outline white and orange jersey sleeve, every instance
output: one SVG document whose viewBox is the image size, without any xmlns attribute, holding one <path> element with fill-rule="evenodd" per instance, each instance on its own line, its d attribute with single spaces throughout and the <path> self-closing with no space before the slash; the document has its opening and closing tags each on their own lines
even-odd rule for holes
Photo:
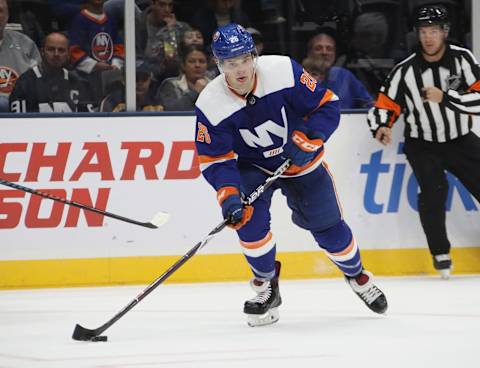
<svg viewBox="0 0 480 368">
<path fill-rule="evenodd" d="M 231 130 L 233 127 L 229 124 L 228 117 L 228 111 L 224 111 L 223 114 L 218 114 L 219 108 L 215 109 L 215 102 L 213 96 L 209 96 L 207 90 L 207 104 L 201 104 L 203 110 L 214 111 L 213 120 L 210 114 L 210 120 L 198 105 L 196 107 L 196 132 L 195 141 L 197 150 L 199 166 L 202 173 L 206 179 L 216 190 L 227 185 L 240 188 L 240 177 L 236 165 L 236 155 L 233 149 L 233 136 Z"/>
<path fill-rule="evenodd" d="M 290 100 L 293 109 L 297 114 L 303 118 L 305 132 L 310 137 L 321 138 L 325 143 L 333 132 L 337 129 L 340 118 L 340 106 L 338 96 L 331 90 L 320 87 L 315 79 L 306 72 L 299 64 L 292 60 L 292 66 L 295 83 L 294 87 L 290 91 Z"/>
</svg>

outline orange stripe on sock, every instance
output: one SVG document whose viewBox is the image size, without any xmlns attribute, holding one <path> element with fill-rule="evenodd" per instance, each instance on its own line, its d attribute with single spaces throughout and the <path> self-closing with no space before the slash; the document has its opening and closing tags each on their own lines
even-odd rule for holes
<svg viewBox="0 0 480 368">
<path fill-rule="evenodd" d="M 247 249 L 256 249 L 260 248 L 272 240 L 272 233 L 270 232 L 268 232 L 266 236 L 262 239 L 254 242 L 248 242 L 240 241 L 241 246 Z"/>
<path fill-rule="evenodd" d="M 336 256 L 343 256 L 348 254 L 353 250 L 355 245 L 355 241 L 353 237 L 352 240 L 348 246 L 342 251 L 335 253 L 331 253 L 331 255 Z"/>
</svg>

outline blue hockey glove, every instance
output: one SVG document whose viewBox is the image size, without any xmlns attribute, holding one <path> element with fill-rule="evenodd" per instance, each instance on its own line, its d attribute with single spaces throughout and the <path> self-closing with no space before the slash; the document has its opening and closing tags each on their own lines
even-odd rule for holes
<svg viewBox="0 0 480 368">
<path fill-rule="evenodd" d="M 253 212 L 253 206 L 244 206 L 237 188 L 232 186 L 227 186 L 219 189 L 217 193 L 217 198 L 222 208 L 222 212 L 223 218 L 228 220 L 229 224 L 228 226 L 236 230 L 240 229 L 244 225 L 251 219 Z"/>
<path fill-rule="evenodd" d="M 291 139 L 285 144 L 284 149 L 283 156 L 287 158 L 291 159 L 292 164 L 299 167 L 305 166 L 315 158 L 319 149 L 323 146 L 323 140 L 319 138 L 315 138 L 313 139 L 306 136 L 306 134 L 298 130 L 292 132 Z"/>
</svg>

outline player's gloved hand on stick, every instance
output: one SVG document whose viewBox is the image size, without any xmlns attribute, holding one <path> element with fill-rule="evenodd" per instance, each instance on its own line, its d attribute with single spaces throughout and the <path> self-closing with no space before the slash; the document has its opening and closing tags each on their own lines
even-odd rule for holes
<svg viewBox="0 0 480 368">
<path fill-rule="evenodd" d="M 291 159 L 292 164 L 300 167 L 304 166 L 313 160 L 316 156 L 318 151 L 323 145 L 323 140 L 320 138 L 312 138 L 307 136 L 303 131 L 295 130 L 288 141 L 285 145 L 283 149 L 283 157 Z"/>
<path fill-rule="evenodd" d="M 237 188 L 233 186 L 226 186 L 221 188 L 217 192 L 217 198 L 222 208 L 222 212 L 223 218 L 228 220 L 229 224 L 228 226 L 236 230 L 240 229 L 244 225 L 251 219 L 253 212 L 253 206 L 244 206 L 239 192 Z"/>
</svg>

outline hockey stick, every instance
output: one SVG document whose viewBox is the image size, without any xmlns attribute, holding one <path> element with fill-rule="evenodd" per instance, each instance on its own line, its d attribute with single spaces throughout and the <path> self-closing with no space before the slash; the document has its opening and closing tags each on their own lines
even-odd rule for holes
<svg viewBox="0 0 480 368">
<path fill-rule="evenodd" d="M 211 239 L 228 225 L 228 221 L 226 218 L 214 228 L 204 239 L 199 242 L 176 262 L 164 273 L 160 276 L 147 287 L 134 299 L 111 319 L 101 326 L 95 329 L 88 329 L 76 324 L 72 337 L 74 340 L 85 341 L 107 341 L 107 336 L 99 336 L 110 327 L 149 294 L 162 283 L 207 244 Z M 269 177 L 250 194 L 244 201 L 246 205 L 252 204 L 268 188 L 287 170 L 290 165 L 290 160 L 288 159 Z"/>
<path fill-rule="evenodd" d="M 151 221 L 147 222 L 141 222 L 112 213 L 92 207 L 73 201 L 63 198 L 52 195 L 45 192 L 35 190 L 12 182 L 0 179 L 0 184 L 28 193 L 55 201 L 95 213 L 129 223 L 136 225 L 145 227 L 155 229 L 167 222 L 170 214 L 163 212 L 159 212 L 153 217 Z"/>
</svg>

